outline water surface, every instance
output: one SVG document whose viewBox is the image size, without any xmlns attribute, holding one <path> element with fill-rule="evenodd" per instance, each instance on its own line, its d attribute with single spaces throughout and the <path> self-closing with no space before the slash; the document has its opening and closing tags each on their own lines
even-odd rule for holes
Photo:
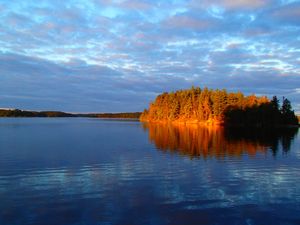
<svg viewBox="0 0 300 225">
<path fill-rule="evenodd" d="M 180 127 L 152 124 L 142 124 L 136 121 L 120 121 L 79 118 L 0 118 L 0 224 L 6 225 L 23 224 L 137 224 L 251 224 L 300 224 L 300 138 L 296 130 L 229 130 L 192 126 Z"/>
</svg>

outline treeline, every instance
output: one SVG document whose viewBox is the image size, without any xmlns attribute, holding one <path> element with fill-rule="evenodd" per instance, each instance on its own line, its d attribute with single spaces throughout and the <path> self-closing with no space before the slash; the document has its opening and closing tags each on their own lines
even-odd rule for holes
<svg viewBox="0 0 300 225">
<path fill-rule="evenodd" d="M 143 121 L 172 121 L 198 123 L 235 125 L 246 126 L 290 125 L 298 125 L 298 120 L 288 99 L 283 98 L 282 105 L 279 104 L 279 101 L 275 95 L 271 101 L 265 96 L 260 97 L 253 95 L 246 96 L 240 92 L 235 93 L 217 89 L 215 90 L 206 88 L 202 89 L 198 87 L 192 87 L 191 89 L 178 91 L 169 93 L 165 92 L 157 97 L 154 102 L 150 103 L 149 109 L 143 112 L 140 119 Z"/>
<path fill-rule="evenodd" d="M 141 112 L 136 112 L 116 113 L 96 113 L 78 114 L 68 113 L 57 111 L 43 111 L 39 112 L 35 111 L 27 111 L 16 109 L 9 110 L 5 109 L 0 109 L 0 117 L 82 117 L 103 118 L 112 118 L 137 119 L 141 116 Z"/>
<path fill-rule="evenodd" d="M 0 117 L 73 117 L 77 116 L 69 113 L 68 113 L 57 111 L 43 111 L 39 112 L 33 111 L 25 111 L 17 109 L 10 110 L 0 109 Z"/>
<path fill-rule="evenodd" d="M 142 113 L 140 112 L 128 112 L 124 113 L 101 113 L 85 114 L 78 114 L 78 116 L 85 117 L 102 118 L 117 118 L 132 119 L 136 119 L 140 118 L 140 117 Z"/>
</svg>

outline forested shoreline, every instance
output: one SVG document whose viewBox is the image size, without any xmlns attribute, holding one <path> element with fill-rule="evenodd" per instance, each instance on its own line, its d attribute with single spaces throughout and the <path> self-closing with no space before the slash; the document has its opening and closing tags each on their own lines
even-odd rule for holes
<svg viewBox="0 0 300 225">
<path fill-rule="evenodd" d="M 69 113 L 62 112 L 58 111 L 31 111 L 16 109 L 0 109 L 0 117 L 75 117 L 76 115 Z"/>
<path fill-rule="evenodd" d="M 141 112 L 134 112 L 114 113 L 69 113 L 57 111 L 30 111 L 15 109 L 0 109 L 0 117 L 80 117 L 101 118 L 112 118 L 133 119 L 137 119 L 141 116 Z"/>
<path fill-rule="evenodd" d="M 271 100 L 264 96 L 257 96 L 253 94 L 246 97 L 242 92 L 228 92 L 224 89 L 220 90 L 219 89 L 213 90 L 206 87 L 202 89 L 198 87 L 193 87 L 190 89 L 167 93 L 166 92 L 156 97 L 155 101 L 150 103 L 149 109 L 145 109 L 140 118 L 141 121 L 160 122 L 196 123 L 200 123 L 208 125 L 248 126 L 285 126 L 287 125 L 298 126 L 298 120 L 292 108 L 291 103 L 288 99 L 283 97 L 281 103 L 275 95 Z"/>
<path fill-rule="evenodd" d="M 77 114 L 78 116 L 83 117 L 103 118 L 108 118 L 106 119 L 112 118 L 129 119 L 139 119 L 142 113 L 140 112 L 125 112 L 123 113 L 102 113 L 84 114 Z"/>
</svg>

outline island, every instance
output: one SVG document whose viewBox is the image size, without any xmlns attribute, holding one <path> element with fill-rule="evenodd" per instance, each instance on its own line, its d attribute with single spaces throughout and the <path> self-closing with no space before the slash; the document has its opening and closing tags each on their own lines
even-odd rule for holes
<svg viewBox="0 0 300 225">
<path fill-rule="evenodd" d="M 214 125 L 263 127 L 270 126 L 298 126 L 298 119 L 293 110 L 292 109 L 291 103 L 287 98 L 283 97 L 281 106 L 279 99 L 275 96 L 271 99 L 269 99 L 265 96 L 257 96 L 254 94 L 247 96 L 240 92 L 229 92 L 224 89 L 210 89 L 206 87 L 202 89 L 199 87 L 191 87 L 193 88 L 168 93 L 166 92 L 157 96 L 155 100 L 151 102 L 148 109 L 145 109 L 140 118 L 141 121 L 146 122 L 160 122 L 164 123 L 169 122 L 176 123 Z"/>
</svg>

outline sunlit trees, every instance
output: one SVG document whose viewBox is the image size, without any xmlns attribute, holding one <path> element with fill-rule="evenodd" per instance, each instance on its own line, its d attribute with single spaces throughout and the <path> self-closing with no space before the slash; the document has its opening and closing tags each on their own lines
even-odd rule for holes
<svg viewBox="0 0 300 225">
<path fill-rule="evenodd" d="M 247 96 L 240 92 L 235 93 L 231 92 L 228 93 L 225 89 L 221 90 L 213 90 L 206 87 L 202 89 L 193 87 L 191 89 L 178 91 L 170 93 L 166 92 L 158 96 L 150 105 L 149 110 L 144 111 L 141 117 L 141 120 L 155 121 L 178 121 L 187 122 L 192 121 L 215 123 L 225 123 L 233 125 L 256 126 L 283 125 L 289 124 L 293 125 L 298 123 L 297 117 L 295 115 L 290 102 L 288 99 L 284 98 L 280 108 L 278 99 L 275 95 L 270 101 L 266 96 L 259 97 L 254 94 Z"/>
</svg>

